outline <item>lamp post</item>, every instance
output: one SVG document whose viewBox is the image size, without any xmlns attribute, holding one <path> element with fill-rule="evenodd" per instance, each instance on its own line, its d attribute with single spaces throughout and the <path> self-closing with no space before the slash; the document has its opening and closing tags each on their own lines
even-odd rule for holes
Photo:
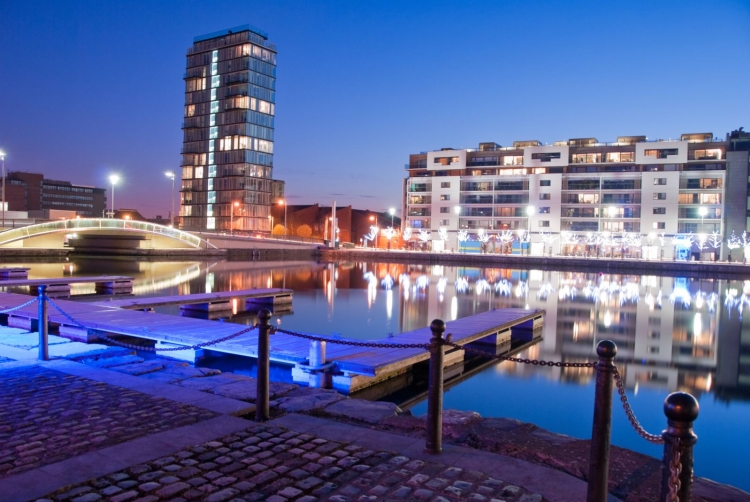
<svg viewBox="0 0 750 502">
<path fill-rule="evenodd" d="M 699 210 L 699 214 L 701 217 L 701 226 L 700 231 L 704 233 L 704 219 L 708 212 L 708 209 L 705 207 L 700 207 Z"/>
<path fill-rule="evenodd" d="M 390 207 L 389 212 L 391 216 L 391 227 L 393 228 L 394 221 L 394 217 L 396 210 L 395 208 L 391 208 Z"/>
<path fill-rule="evenodd" d="M 616 217 L 617 215 L 617 207 L 613 206 L 609 206 L 607 211 L 608 211 L 609 218 L 612 219 Z M 614 248 L 611 244 L 610 246 L 611 250 L 611 258 L 614 259 L 614 252 L 615 252 Z M 612 230 L 614 234 L 615 228 L 613 224 L 612 223 Z"/>
<path fill-rule="evenodd" d="M 527 218 L 527 223 L 528 243 L 527 256 L 530 255 L 531 236 L 530 229 L 531 231 L 530 223 L 530 219 L 535 213 L 535 207 L 533 206 L 529 206 L 526 208 Z"/>
<path fill-rule="evenodd" d="M 234 201 L 230 207 L 230 235 L 233 235 L 233 224 L 234 208 L 239 206 L 239 202 L 235 201 Z"/>
<path fill-rule="evenodd" d="M 2 228 L 5 228 L 5 188 L 6 184 L 5 165 L 5 152 L 0 151 L 0 160 L 2 163 Z"/>
<path fill-rule="evenodd" d="M 120 179 L 118 175 L 114 174 L 109 176 L 109 180 L 112 186 L 111 191 L 111 203 L 110 218 L 113 218 L 115 213 L 114 210 L 114 190 L 115 186 L 119 181 Z"/>
<path fill-rule="evenodd" d="M 454 212 L 457 217 L 457 239 L 456 248 L 459 252 L 460 254 L 460 241 L 458 235 L 458 234 L 460 230 L 460 222 L 461 206 L 455 206 L 454 208 Z"/>
<path fill-rule="evenodd" d="M 280 205 L 284 205 L 284 235 L 288 237 L 287 220 L 287 209 L 288 205 L 284 199 L 282 199 L 278 201 Z"/>
<path fill-rule="evenodd" d="M 174 171 L 165 172 L 165 175 L 172 180 L 172 189 L 171 206 L 170 225 L 174 227 L 174 201 L 175 179 L 175 175 Z"/>
</svg>

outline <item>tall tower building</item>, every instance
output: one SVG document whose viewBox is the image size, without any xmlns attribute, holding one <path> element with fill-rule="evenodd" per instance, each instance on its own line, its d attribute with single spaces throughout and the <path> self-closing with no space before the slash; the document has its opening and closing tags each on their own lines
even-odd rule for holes
<svg viewBox="0 0 750 502">
<path fill-rule="evenodd" d="M 257 231 L 270 232 L 271 219 L 275 92 L 276 46 L 269 42 L 267 33 L 248 25 L 196 37 L 187 54 L 187 67 L 185 75 L 185 102 L 183 130 L 181 205 L 181 228 L 191 230 Z"/>
</svg>

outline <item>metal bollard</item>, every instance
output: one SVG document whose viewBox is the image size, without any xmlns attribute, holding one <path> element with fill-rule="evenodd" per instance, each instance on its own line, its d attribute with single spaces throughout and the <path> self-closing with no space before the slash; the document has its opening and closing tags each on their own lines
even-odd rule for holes
<svg viewBox="0 0 750 502">
<path fill-rule="evenodd" d="M 310 342 L 309 351 L 309 357 L 308 361 L 311 368 L 321 368 L 325 366 L 326 362 L 326 342 L 314 340 Z M 308 378 L 309 378 L 308 383 L 310 388 L 325 388 L 326 380 L 326 374 L 321 371 L 311 371 Z"/>
<path fill-rule="evenodd" d="M 616 343 L 605 339 L 597 344 L 597 353 L 599 357 L 599 362 L 596 368 L 596 384 L 588 480 L 587 495 L 587 502 L 606 502 L 608 495 L 608 472 L 610 448 L 614 375 L 615 367 L 613 361 L 617 351 Z"/>
<path fill-rule="evenodd" d="M 263 309 L 258 312 L 259 323 L 257 365 L 257 381 L 256 400 L 255 404 L 256 408 L 256 412 L 255 421 L 262 422 L 268 420 L 270 415 L 269 407 L 270 349 L 270 321 L 272 314 L 268 309 Z"/>
<path fill-rule="evenodd" d="M 38 288 L 38 321 L 39 345 L 38 358 L 45 361 L 49 361 L 48 336 L 48 306 L 46 296 L 47 285 L 40 285 Z"/>
<path fill-rule="evenodd" d="M 664 404 L 664 412 L 667 418 L 667 429 L 662 432 L 662 436 L 665 442 L 664 447 L 662 470 L 661 501 L 664 502 L 673 500 L 670 496 L 670 479 L 673 475 L 672 464 L 676 440 L 679 440 L 679 462 L 681 466 L 679 474 L 675 471 L 676 478 L 679 482 L 679 487 L 676 491 L 677 499 L 682 502 L 690 501 L 691 495 L 693 472 L 693 447 L 697 441 L 697 435 L 693 432 L 692 425 L 699 413 L 699 405 L 696 399 L 690 394 L 681 392 L 675 392 L 666 397 Z"/>
<path fill-rule="evenodd" d="M 428 408 L 426 428 L 426 453 L 438 454 L 442 452 L 442 419 L 443 397 L 443 386 L 444 334 L 446 327 L 444 321 L 435 318 L 430 325 L 432 333 L 430 352 L 428 394 Z"/>
</svg>

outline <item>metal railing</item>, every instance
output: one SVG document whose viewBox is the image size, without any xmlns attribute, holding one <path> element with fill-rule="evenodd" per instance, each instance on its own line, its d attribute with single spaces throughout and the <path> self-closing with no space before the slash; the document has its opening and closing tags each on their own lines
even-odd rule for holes
<svg viewBox="0 0 750 502">
<path fill-rule="evenodd" d="M 660 502 L 686 502 L 690 500 L 693 476 L 693 448 L 698 438 L 691 428 L 699 413 L 698 401 L 689 393 L 673 392 L 666 397 L 663 410 L 667 418 L 667 428 L 660 434 L 651 434 L 642 427 L 627 399 L 622 377 L 614 363 L 617 350 L 616 344 L 608 339 L 597 344 L 598 362 L 563 362 L 521 358 L 507 355 L 497 355 L 453 342 L 450 334 L 445 335 L 446 323 L 437 318 L 429 325 L 432 335 L 428 344 L 381 342 L 359 341 L 316 336 L 270 326 L 271 310 L 261 309 L 258 314 L 259 323 L 219 339 L 187 346 L 164 348 L 141 346 L 124 343 L 105 335 L 101 329 L 91 329 L 68 314 L 46 295 L 46 286 L 39 286 L 39 296 L 16 307 L 0 310 L 0 314 L 7 314 L 38 302 L 39 359 L 48 361 L 48 303 L 73 325 L 110 343 L 130 349 L 163 352 L 190 350 L 209 347 L 258 329 L 258 360 L 255 420 L 261 422 L 270 419 L 270 336 L 276 332 L 309 340 L 311 344 L 310 362 L 312 370 L 328 370 L 332 365 L 326 364 L 325 349 L 327 343 L 373 348 L 396 349 L 419 349 L 430 351 L 425 451 L 432 454 L 440 454 L 442 450 L 442 423 L 444 376 L 444 357 L 448 348 L 460 350 L 486 358 L 528 365 L 579 368 L 590 368 L 596 371 L 596 378 L 587 495 L 587 502 L 606 502 L 608 495 L 608 482 L 613 398 L 615 387 L 626 415 L 634 430 L 644 439 L 652 443 L 664 445 L 662 465 Z"/>
</svg>

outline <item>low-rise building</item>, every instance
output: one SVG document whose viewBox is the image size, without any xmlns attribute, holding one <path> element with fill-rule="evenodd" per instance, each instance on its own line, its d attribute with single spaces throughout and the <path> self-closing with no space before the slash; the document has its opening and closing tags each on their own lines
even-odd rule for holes
<svg viewBox="0 0 750 502">
<path fill-rule="evenodd" d="M 27 211 L 54 210 L 73 211 L 81 217 L 101 217 L 106 208 L 106 189 L 74 184 L 68 181 L 46 179 L 43 174 L 14 171 L 7 174 L 6 181 L 5 196 L 8 211 Z"/>
<path fill-rule="evenodd" d="M 648 258 L 700 258 L 701 254 L 713 257 L 725 256 L 726 245 L 714 248 L 711 243 L 725 242 L 732 232 L 739 236 L 748 226 L 748 151 L 750 147 L 750 134 L 740 129 L 721 139 L 710 133 L 683 133 L 679 139 L 650 140 L 644 136 L 620 136 L 613 142 L 601 142 L 594 138 L 578 138 L 546 144 L 536 140 L 513 142 L 512 147 L 486 142 L 473 149 L 450 148 L 410 155 L 403 199 L 405 227 L 448 235 L 448 241 L 436 241 L 436 248 L 462 247 L 460 241 L 467 234 L 489 234 L 496 239 L 488 249 L 514 249 L 497 245 L 500 235 L 523 243 L 515 249 L 535 254 L 642 256 Z M 689 244 L 703 239 L 703 247 Z"/>
</svg>

